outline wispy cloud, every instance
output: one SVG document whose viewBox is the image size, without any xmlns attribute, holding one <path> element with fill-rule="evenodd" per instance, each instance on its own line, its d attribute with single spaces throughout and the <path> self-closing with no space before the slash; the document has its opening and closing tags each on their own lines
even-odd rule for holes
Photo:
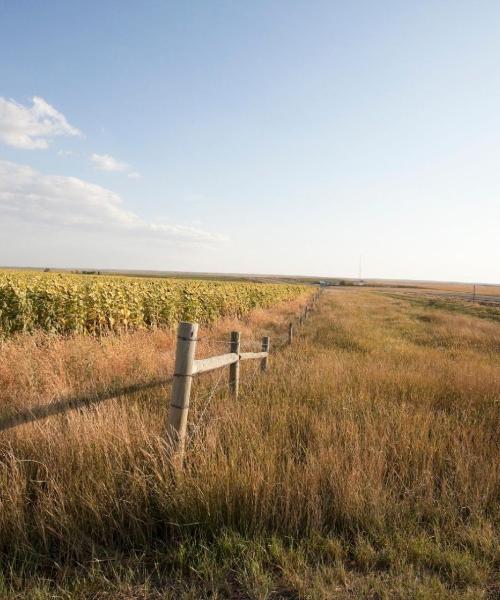
<svg viewBox="0 0 500 600">
<path fill-rule="evenodd" d="M 101 154 L 93 153 L 90 157 L 90 159 L 96 169 L 98 170 L 110 172 L 120 172 L 127 173 L 128 178 L 141 178 L 141 174 L 136 171 L 133 171 L 131 166 L 124 162 L 123 162 L 108 154 Z"/>
<path fill-rule="evenodd" d="M 96 169 L 104 171 L 119 172 L 124 172 L 130 169 L 129 165 L 119 160 L 108 154 L 99 154 L 93 153 L 90 157 L 91 162 L 93 163 Z"/>
<path fill-rule="evenodd" d="M 25 106 L 13 100 L 0 97 L 0 141 L 9 146 L 24 149 L 44 149 L 48 147 L 52 138 L 59 136 L 78 136 L 82 135 L 78 129 L 69 124 L 65 117 L 52 106 L 42 98 L 35 96 L 32 100 L 32 106 Z"/>
<path fill-rule="evenodd" d="M 67 227 L 89 229 L 96 231 L 124 234 L 130 234 L 167 241 L 214 244 L 226 240 L 223 236 L 192 227 L 174 224 L 147 222 L 134 213 L 124 208 L 122 198 L 114 192 L 95 184 L 73 177 L 43 174 L 30 167 L 6 161 L 0 161 L 0 207 L 3 217 L 22 223 L 44 224 L 57 227 Z"/>
<path fill-rule="evenodd" d="M 71 150 L 58 150 L 57 154 L 60 156 L 78 156 L 76 155 L 78 154 Z"/>
</svg>

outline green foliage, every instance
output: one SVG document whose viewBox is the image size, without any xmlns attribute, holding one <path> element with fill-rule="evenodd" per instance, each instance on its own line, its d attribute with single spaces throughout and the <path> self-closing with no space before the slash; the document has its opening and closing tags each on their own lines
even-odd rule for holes
<svg viewBox="0 0 500 600">
<path fill-rule="evenodd" d="M 222 317 L 240 317 L 255 308 L 266 308 L 280 301 L 291 300 L 305 291 L 306 287 L 297 285 L 140 278 L 47 273 L 37 272 L 0 272 L 0 335 L 41 330 L 60 334 L 77 333 L 87 333 L 95 335 L 141 328 L 169 327 L 181 320 L 186 320 L 209 324 Z"/>
</svg>

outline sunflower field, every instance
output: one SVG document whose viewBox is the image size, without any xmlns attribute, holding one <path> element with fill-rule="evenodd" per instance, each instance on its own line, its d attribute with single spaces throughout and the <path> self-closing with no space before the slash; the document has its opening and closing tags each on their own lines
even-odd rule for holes
<svg viewBox="0 0 500 600">
<path fill-rule="evenodd" d="M 282 301 L 291 300 L 307 291 L 305 286 L 297 285 L 176 279 L 74 274 L 27 271 L 0 271 L 0 335 L 4 337 L 17 332 L 31 332 L 39 330 L 60 334 L 85 333 L 96 335 L 121 332 L 141 328 L 172 327 L 179 321 L 185 320 L 208 324 L 222 317 L 240 317 L 255 308 L 265 308 Z"/>
</svg>

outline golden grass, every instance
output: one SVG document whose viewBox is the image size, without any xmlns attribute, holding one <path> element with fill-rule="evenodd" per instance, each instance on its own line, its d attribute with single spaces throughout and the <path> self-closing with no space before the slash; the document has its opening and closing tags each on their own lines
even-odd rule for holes
<svg viewBox="0 0 500 600">
<path fill-rule="evenodd" d="M 392 289 L 395 291 L 401 291 L 402 288 L 407 288 L 408 291 L 414 291 L 424 293 L 427 291 L 440 292 L 450 292 L 458 294 L 466 294 L 471 295 L 475 286 L 476 296 L 500 296 L 500 285 L 494 284 L 439 282 L 432 282 L 404 280 L 405 281 L 394 281 L 394 283 L 389 281 L 385 281 L 380 289 Z M 373 286 L 378 286 L 381 282 L 374 280 L 369 280 L 369 284 Z"/>
<path fill-rule="evenodd" d="M 445 282 L 427 282 L 422 284 L 416 284 L 419 287 L 441 291 L 448 291 L 462 293 L 472 294 L 473 290 L 474 284 L 453 283 Z M 489 285 L 481 284 L 475 284 L 476 292 L 477 295 L 489 295 L 500 296 L 500 285 L 488 284 Z"/>
<path fill-rule="evenodd" d="M 0 433 L 0 549 L 5 596 L 34 593 L 40 598 L 59 597 L 161 598 L 494 598 L 498 592 L 499 448 L 500 414 L 499 323 L 417 306 L 376 293 L 357 290 L 328 291 L 293 346 L 274 355 L 267 375 L 255 375 L 251 364 L 243 365 L 241 398 L 237 403 L 221 392 L 207 404 L 204 398 L 217 375 L 197 381 L 190 418 L 191 432 L 184 472 L 180 476 L 169 467 L 162 438 L 168 389 L 109 402 L 96 407 Z M 171 367 L 172 334 L 154 332 L 96 341 L 86 339 L 58 340 L 19 339 L 8 343 L 1 362 L 2 402 L 21 407 L 23 396 L 31 403 L 46 402 L 53 394 L 87 387 L 89 373 L 97 373 L 94 383 L 154 374 Z M 243 329 L 243 336 L 255 338 L 270 330 L 275 339 L 295 306 L 256 313 L 244 324 L 224 323 L 209 333 L 214 339 L 230 328 Z M 205 345 L 204 352 L 220 351 Z"/>
</svg>

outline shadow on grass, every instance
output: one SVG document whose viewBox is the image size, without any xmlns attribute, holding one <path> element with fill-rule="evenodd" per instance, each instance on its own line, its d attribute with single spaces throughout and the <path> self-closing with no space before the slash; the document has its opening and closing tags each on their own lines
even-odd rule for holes
<svg viewBox="0 0 500 600">
<path fill-rule="evenodd" d="M 64 398 L 49 404 L 36 406 L 20 411 L 8 414 L 0 415 L 0 432 L 28 423 L 33 422 L 66 412 L 70 410 L 78 409 L 95 405 L 110 399 L 143 391 L 171 383 L 172 377 L 156 379 L 149 382 L 111 388 L 100 393 L 96 393 L 80 396 Z"/>
</svg>

